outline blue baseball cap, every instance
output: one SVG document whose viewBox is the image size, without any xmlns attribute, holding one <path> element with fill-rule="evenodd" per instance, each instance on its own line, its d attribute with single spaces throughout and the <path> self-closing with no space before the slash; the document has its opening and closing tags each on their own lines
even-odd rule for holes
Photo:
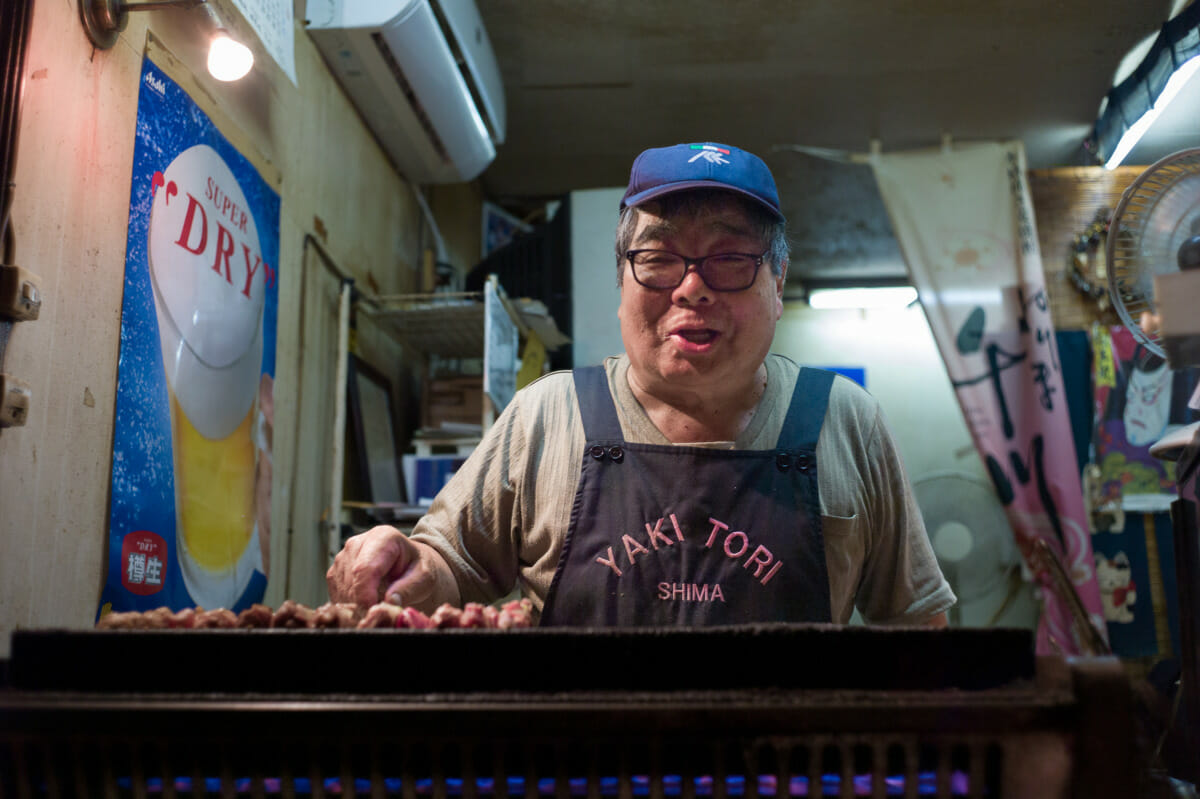
<svg viewBox="0 0 1200 799">
<path fill-rule="evenodd" d="M 757 202 L 779 220 L 783 220 L 776 185 L 770 170 L 759 157 L 732 146 L 714 143 L 694 143 L 644 150 L 634 161 L 627 190 L 620 203 L 620 209 L 639 205 L 652 199 L 678 191 L 704 187 L 730 190 L 744 195 Z"/>
</svg>

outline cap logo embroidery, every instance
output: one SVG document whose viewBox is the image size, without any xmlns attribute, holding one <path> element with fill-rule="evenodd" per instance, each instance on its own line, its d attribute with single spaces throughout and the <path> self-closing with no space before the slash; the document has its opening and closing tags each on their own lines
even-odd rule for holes
<svg viewBox="0 0 1200 799">
<path fill-rule="evenodd" d="M 730 162 L 722 157 L 728 155 L 730 150 L 720 148 L 710 145 L 691 145 L 691 149 L 700 150 L 687 162 L 690 163 L 702 158 L 710 163 L 719 164 L 727 164 Z"/>
<path fill-rule="evenodd" d="M 619 205 L 621 210 L 679 191 L 689 191 L 707 186 L 739 192 L 759 205 L 776 220 L 783 221 L 776 187 L 769 169 L 760 158 L 733 146 L 711 142 L 679 144 L 645 150 L 637 156 L 630 171 L 630 181 Z"/>
</svg>

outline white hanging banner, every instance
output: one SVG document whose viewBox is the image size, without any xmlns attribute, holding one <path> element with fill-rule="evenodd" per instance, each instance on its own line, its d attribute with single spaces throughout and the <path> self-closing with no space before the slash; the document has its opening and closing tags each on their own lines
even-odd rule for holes
<svg viewBox="0 0 1200 799">
<path fill-rule="evenodd" d="M 870 161 L 904 257 L 976 445 L 1004 505 L 1022 555 L 1041 586 L 1043 609 L 1037 637 L 1037 652 L 1079 654 L 1086 645 L 1073 623 L 1069 599 L 1051 590 L 1051 577 L 1035 554 L 1035 542 L 1043 539 L 1060 559 L 1093 626 L 1104 636 L 1105 627 L 1065 394 L 1027 182 L 1023 147 L 1020 141 L 977 143 L 890 154 L 872 153 Z"/>
</svg>

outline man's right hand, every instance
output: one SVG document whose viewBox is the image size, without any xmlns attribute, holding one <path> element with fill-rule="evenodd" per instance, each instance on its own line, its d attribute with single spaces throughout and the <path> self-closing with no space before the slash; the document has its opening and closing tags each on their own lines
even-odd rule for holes
<svg viewBox="0 0 1200 799">
<path fill-rule="evenodd" d="M 430 558 L 442 559 L 430 548 L 412 541 L 402 531 L 390 526 L 378 526 L 348 539 L 326 574 L 331 602 L 352 602 L 366 608 L 385 600 L 426 610 L 437 604 L 438 583 L 437 564 Z"/>
</svg>

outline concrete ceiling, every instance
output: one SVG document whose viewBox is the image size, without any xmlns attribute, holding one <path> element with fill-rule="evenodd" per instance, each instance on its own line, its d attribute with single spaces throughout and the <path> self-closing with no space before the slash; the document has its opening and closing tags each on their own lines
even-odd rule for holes
<svg viewBox="0 0 1200 799">
<path fill-rule="evenodd" d="M 954 0 L 742 0 L 477 0 L 499 62 L 507 97 L 507 138 L 482 178 L 487 194 L 517 210 L 577 189 L 624 186 L 633 157 L 644 147 L 703 140 L 732 143 L 762 155 L 775 174 L 794 240 L 792 274 L 820 280 L 904 275 L 899 253 L 869 167 L 827 161 L 786 149 L 791 145 L 866 152 L 877 138 L 884 151 L 936 146 L 945 133 L 959 141 L 1005 138 L 1023 139 L 1030 168 L 1093 164 L 1082 146 L 1121 60 L 1140 41 L 1154 34 L 1173 11 L 1171 0 L 1007 0 L 1003 3 Z M 1184 119 L 1162 120 L 1167 131 L 1137 149 L 1125 163 L 1148 163 L 1181 147 L 1200 145 L 1200 90 L 1176 102 Z"/>
</svg>

